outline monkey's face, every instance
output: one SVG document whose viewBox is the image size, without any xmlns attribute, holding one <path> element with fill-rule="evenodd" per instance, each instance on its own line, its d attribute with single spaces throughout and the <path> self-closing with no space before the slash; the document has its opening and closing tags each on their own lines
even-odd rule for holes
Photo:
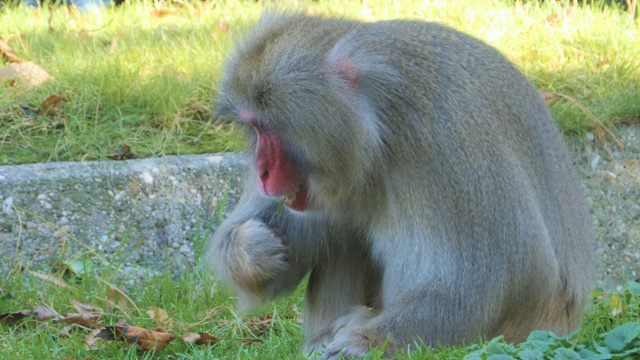
<svg viewBox="0 0 640 360">
<path fill-rule="evenodd" d="M 282 135 L 274 131 L 265 130 L 259 123 L 253 112 L 242 109 L 239 114 L 239 118 L 250 125 L 255 131 L 255 157 L 254 164 L 258 179 L 258 185 L 264 194 L 271 197 L 280 197 L 284 196 L 286 205 L 290 208 L 300 211 L 305 211 L 309 203 L 308 188 L 308 181 L 307 177 L 295 161 Z"/>
</svg>

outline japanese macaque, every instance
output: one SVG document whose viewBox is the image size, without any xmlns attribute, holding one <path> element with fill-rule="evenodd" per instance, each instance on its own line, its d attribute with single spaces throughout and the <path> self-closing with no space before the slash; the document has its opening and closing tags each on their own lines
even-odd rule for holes
<svg viewBox="0 0 640 360">
<path fill-rule="evenodd" d="M 403 20 L 368 23 L 303 15 L 268 13 L 239 44 L 227 63 L 220 86 L 217 114 L 230 116 L 249 131 L 251 167 L 239 205 L 211 238 L 205 255 L 220 279 L 230 284 L 246 309 L 292 291 L 309 274 L 304 307 L 305 354 L 364 356 L 374 347 L 385 345 L 388 352 L 422 343 L 454 345 L 504 334 L 507 341 L 520 342 L 536 329 L 567 335 L 580 325 L 582 312 L 589 299 L 593 265 L 591 220 L 574 169 L 555 123 L 537 91 L 506 58 L 490 46 L 457 31 L 433 23 Z"/>
</svg>

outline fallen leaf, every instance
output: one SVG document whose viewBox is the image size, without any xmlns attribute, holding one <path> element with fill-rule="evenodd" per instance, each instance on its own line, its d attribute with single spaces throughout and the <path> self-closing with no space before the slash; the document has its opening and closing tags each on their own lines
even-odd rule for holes
<svg viewBox="0 0 640 360">
<path fill-rule="evenodd" d="M 113 338 L 109 338 L 105 339 L 104 336 L 109 336 L 113 337 L 113 333 L 106 328 L 100 328 L 94 330 L 86 336 L 85 341 L 85 345 L 88 349 L 93 350 L 98 350 L 97 342 L 102 339 L 105 340 L 114 340 Z"/>
<path fill-rule="evenodd" d="M 269 328 L 274 322 L 272 314 L 266 314 L 258 318 L 259 317 L 255 317 L 244 323 L 250 330 L 253 334 L 259 337 L 267 334 Z"/>
<path fill-rule="evenodd" d="M 59 315 L 54 311 L 48 308 L 41 306 L 37 306 L 30 310 L 23 310 L 1 314 L 0 315 L 0 323 L 6 325 L 11 325 L 27 317 L 36 316 L 37 320 L 42 321 L 49 319 L 57 319 Z"/>
<path fill-rule="evenodd" d="M 165 16 L 172 15 L 179 13 L 183 9 L 181 8 L 153 8 L 152 11 L 152 15 L 157 18 L 160 18 Z"/>
<path fill-rule="evenodd" d="M 7 82 L 10 87 L 15 87 L 26 90 L 39 86 L 49 80 L 50 76 L 46 70 L 33 62 L 27 61 L 28 62 L 14 63 L 4 67 L 0 67 L 0 83 Z"/>
<path fill-rule="evenodd" d="M 32 271 L 30 271 L 30 274 L 36 277 L 50 282 L 58 286 L 62 287 L 66 289 L 70 289 L 70 286 L 68 285 L 63 281 L 52 276 Z"/>
<path fill-rule="evenodd" d="M 142 328 L 130 325 L 128 326 L 120 326 L 116 325 L 115 327 L 130 344 L 135 344 L 139 350 L 154 351 L 159 351 L 176 338 L 176 336 L 170 333 L 165 332 L 163 329 L 159 328 L 152 330 Z"/>
<path fill-rule="evenodd" d="M 549 92 L 542 90 L 540 91 L 539 92 L 540 96 L 547 105 L 547 106 L 551 106 L 552 105 L 560 99 L 562 97 L 558 94 Z"/>
<path fill-rule="evenodd" d="M 202 345 L 211 346 L 216 344 L 222 340 L 214 335 L 209 334 L 205 332 L 200 332 L 198 333 L 190 333 L 184 334 L 181 338 L 181 340 L 188 343 L 192 343 L 196 345 Z"/>
<path fill-rule="evenodd" d="M 243 345 L 251 345 L 255 343 L 263 343 L 263 340 L 259 339 L 244 339 L 242 342 Z"/>
<path fill-rule="evenodd" d="M 10 63 L 19 63 L 24 62 L 24 60 L 17 56 L 10 45 L 0 38 L 0 53 L 5 60 Z"/>
<path fill-rule="evenodd" d="M 298 324 L 303 324 L 303 315 L 301 311 L 298 308 L 296 304 L 292 304 L 290 307 L 294 312 L 296 314 L 295 321 Z"/>
<path fill-rule="evenodd" d="M 7 325 L 11 325 L 17 322 L 26 317 L 28 317 L 32 315 L 32 311 L 30 310 L 21 310 L 19 311 L 12 312 L 1 314 L 0 315 L 0 324 Z"/>
<path fill-rule="evenodd" d="M 121 149 L 115 152 L 110 156 L 108 157 L 114 160 L 123 160 L 132 159 L 136 157 L 132 154 L 129 146 L 125 144 L 126 145 L 123 145 Z"/>
<path fill-rule="evenodd" d="M 37 306 L 32 310 L 33 314 L 37 317 L 37 320 L 42 321 L 49 319 L 53 319 L 55 320 L 59 317 L 58 313 L 53 310 L 43 306 Z"/>
<path fill-rule="evenodd" d="M 56 95 L 52 95 L 45 99 L 40 106 L 37 111 L 37 115 L 42 116 L 42 115 L 55 116 L 57 113 L 56 106 L 57 108 L 61 102 L 71 100 L 65 96 Z"/>
<path fill-rule="evenodd" d="M 220 20 L 217 25 L 217 29 L 221 30 L 222 31 L 229 31 L 230 27 L 230 24 L 228 20 L 224 19 L 222 20 Z"/>
<path fill-rule="evenodd" d="M 173 322 L 164 309 L 155 307 L 150 307 L 146 312 L 153 321 L 157 324 L 165 327 L 172 328 L 173 326 Z"/>
<path fill-rule="evenodd" d="M 95 329 L 100 327 L 97 322 L 101 315 L 102 314 L 84 312 L 79 314 L 64 314 L 58 319 L 53 322 L 62 323 L 67 323 L 76 324 L 88 328 Z"/>
<path fill-rule="evenodd" d="M 70 302 L 76 309 L 79 313 L 103 313 L 102 309 L 95 305 L 91 303 L 82 301 L 76 300 L 71 299 Z"/>
<path fill-rule="evenodd" d="M 107 305 L 112 308 L 116 308 L 123 311 L 132 308 L 139 312 L 141 312 L 133 301 L 124 291 L 113 285 L 112 285 L 99 277 L 96 277 L 99 281 L 109 286 L 110 290 L 106 300 Z"/>
</svg>

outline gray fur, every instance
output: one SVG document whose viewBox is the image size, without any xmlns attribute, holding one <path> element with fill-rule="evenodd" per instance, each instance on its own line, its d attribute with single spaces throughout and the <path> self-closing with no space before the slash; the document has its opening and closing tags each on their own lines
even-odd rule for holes
<svg viewBox="0 0 640 360">
<path fill-rule="evenodd" d="M 591 220 L 567 152 L 550 113 L 526 78 L 499 52 L 475 39 L 437 24 L 413 21 L 389 21 L 369 23 L 306 16 L 270 14 L 241 42 L 226 67 L 218 105 L 219 113 L 237 117 L 241 108 L 254 111 L 265 128 L 282 134 L 299 173 L 310 180 L 311 208 L 302 213 L 286 209 L 278 214 L 279 199 L 266 198 L 257 188 L 255 171 L 251 171 L 242 199 L 233 214 L 211 238 L 207 256 L 220 278 L 232 284 L 247 307 L 290 291 L 310 272 L 305 309 L 306 349 L 360 356 L 389 339 L 388 350 L 405 348 L 419 338 L 429 345 L 453 345 L 502 334 L 510 341 L 523 341 L 532 330 L 543 329 L 566 335 L 577 328 L 589 298 L 593 268 Z M 351 91 L 336 67 L 349 60 L 357 71 L 359 86 Z"/>
</svg>

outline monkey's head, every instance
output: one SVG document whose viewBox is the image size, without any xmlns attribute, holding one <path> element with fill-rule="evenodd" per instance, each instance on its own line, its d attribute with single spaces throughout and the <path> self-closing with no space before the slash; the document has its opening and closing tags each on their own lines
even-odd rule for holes
<svg viewBox="0 0 640 360">
<path fill-rule="evenodd" d="M 309 28 L 304 22 L 314 22 L 319 19 L 302 16 L 280 19 L 277 15 L 264 18 L 236 49 L 226 66 L 217 106 L 217 115 L 228 115 L 247 127 L 254 156 L 253 165 L 257 174 L 258 186 L 267 197 L 285 197 L 285 205 L 296 210 L 336 210 L 344 206 L 345 202 L 358 201 L 357 196 L 365 196 L 362 189 L 372 188 L 367 183 L 378 177 L 373 172 L 381 170 L 382 128 L 379 124 L 375 107 L 362 91 L 366 78 L 359 67 L 372 64 L 358 64 L 358 56 L 349 52 L 349 33 L 352 29 L 344 23 L 335 27 L 325 21 L 317 22 L 317 37 L 299 36 L 299 32 Z"/>
</svg>

